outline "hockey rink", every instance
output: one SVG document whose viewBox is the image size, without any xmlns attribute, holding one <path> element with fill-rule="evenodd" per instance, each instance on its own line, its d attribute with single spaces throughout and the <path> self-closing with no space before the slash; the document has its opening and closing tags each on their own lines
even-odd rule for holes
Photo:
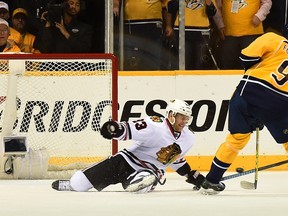
<svg viewBox="0 0 288 216">
<path fill-rule="evenodd" d="M 281 216 L 287 216 L 288 212 L 287 202 L 288 203 L 288 171 L 276 172 L 270 172 L 260 171 L 259 176 L 258 186 L 257 190 L 245 190 L 240 187 L 240 181 L 244 180 L 254 182 L 254 174 L 252 174 L 224 181 L 226 185 L 226 190 L 218 195 L 206 196 L 192 190 L 192 186 L 184 181 L 183 177 L 179 176 L 175 173 L 166 173 L 167 180 L 165 186 L 158 185 L 153 192 L 145 194 L 134 194 L 123 192 L 120 185 L 111 186 L 102 192 L 96 192 L 94 189 L 89 192 L 61 192 L 51 189 L 51 184 L 53 180 L 0 180 L 0 212 L 1 216 L 86 216 L 148 216 L 160 215 L 167 216 L 221 216 L 255 215 L 268 216 L 274 215 Z"/>
</svg>

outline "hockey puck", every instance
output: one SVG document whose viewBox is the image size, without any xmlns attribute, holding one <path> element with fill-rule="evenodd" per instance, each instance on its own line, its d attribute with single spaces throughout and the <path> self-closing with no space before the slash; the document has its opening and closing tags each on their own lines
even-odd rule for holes
<svg viewBox="0 0 288 216">
<path fill-rule="evenodd" d="M 245 172 L 244 171 L 244 169 L 240 167 L 238 167 L 237 169 L 236 167 L 236 172 L 241 173 Z"/>
</svg>

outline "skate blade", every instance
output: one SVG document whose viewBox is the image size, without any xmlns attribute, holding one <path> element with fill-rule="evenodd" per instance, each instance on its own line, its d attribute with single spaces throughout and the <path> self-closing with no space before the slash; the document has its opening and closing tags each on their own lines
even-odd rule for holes
<svg viewBox="0 0 288 216">
<path fill-rule="evenodd" d="M 220 191 L 216 191 L 212 189 L 206 189 L 202 188 L 199 192 L 200 194 L 205 195 L 216 195 L 220 193 Z"/>
</svg>

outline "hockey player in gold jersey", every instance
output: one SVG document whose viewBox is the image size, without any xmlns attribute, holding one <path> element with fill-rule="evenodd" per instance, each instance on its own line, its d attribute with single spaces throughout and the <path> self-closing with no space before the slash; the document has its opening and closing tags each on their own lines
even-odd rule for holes
<svg viewBox="0 0 288 216">
<path fill-rule="evenodd" d="M 286 151 L 288 152 L 288 114 L 287 110 L 288 104 L 288 40 L 284 37 L 271 32 L 259 37 L 246 48 L 242 50 L 240 58 L 245 70 L 244 75 L 237 87 L 230 101 L 229 114 L 229 124 L 228 128 L 230 133 L 226 138 L 225 142 L 221 144 L 217 151 L 212 163 L 211 168 L 202 185 L 206 194 L 218 192 L 225 189 L 225 185 L 220 181 L 223 175 L 232 163 L 237 155 L 245 146 L 249 140 L 251 133 L 257 128 L 261 128 L 266 127 L 274 139 L 279 144 L 283 144 Z M 288 33 L 288 25 L 285 28 Z"/>
</svg>

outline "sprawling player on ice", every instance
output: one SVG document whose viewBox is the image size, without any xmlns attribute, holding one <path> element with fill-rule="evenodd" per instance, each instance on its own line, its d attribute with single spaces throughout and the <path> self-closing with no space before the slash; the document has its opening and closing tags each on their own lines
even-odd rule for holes
<svg viewBox="0 0 288 216">
<path fill-rule="evenodd" d="M 237 87 L 230 101 L 229 114 L 229 130 L 230 134 L 226 137 L 226 141 L 219 147 L 212 162 L 211 168 L 202 185 L 206 194 L 214 194 L 224 190 L 226 186 L 220 181 L 223 175 L 232 163 L 238 154 L 245 146 L 248 142 L 253 131 L 257 128 L 261 129 L 265 125 L 276 142 L 283 145 L 288 153 L 288 114 L 287 110 L 288 106 L 288 45 L 287 34 L 284 34 L 286 38 L 271 32 L 259 37 L 247 47 L 242 50 L 240 58 L 244 67 L 245 71 L 244 75 Z M 285 32 L 288 33 L 288 24 L 285 28 Z"/>
<path fill-rule="evenodd" d="M 187 178 L 186 181 L 194 185 L 194 189 L 200 189 L 201 184 L 204 180 L 204 176 L 197 171 L 191 169 L 189 165 L 184 158 L 185 154 L 189 151 L 194 144 L 195 140 L 195 134 L 188 128 L 187 124 L 191 117 L 191 107 L 184 101 L 176 99 L 170 102 L 166 109 L 166 118 L 151 116 L 131 122 L 124 122 L 108 121 L 104 123 L 101 129 L 101 135 L 106 139 L 129 140 L 135 140 L 134 144 L 130 147 L 122 150 L 116 154 L 102 161 L 83 170 L 78 171 L 72 176 L 70 180 L 58 180 L 52 183 L 52 188 L 61 191 L 87 191 L 94 188 L 99 192 L 108 186 L 114 184 L 121 183 L 125 191 L 143 193 L 154 190 L 157 184 L 165 184 L 164 174 L 168 166 L 175 170 L 178 174 Z"/>
</svg>

